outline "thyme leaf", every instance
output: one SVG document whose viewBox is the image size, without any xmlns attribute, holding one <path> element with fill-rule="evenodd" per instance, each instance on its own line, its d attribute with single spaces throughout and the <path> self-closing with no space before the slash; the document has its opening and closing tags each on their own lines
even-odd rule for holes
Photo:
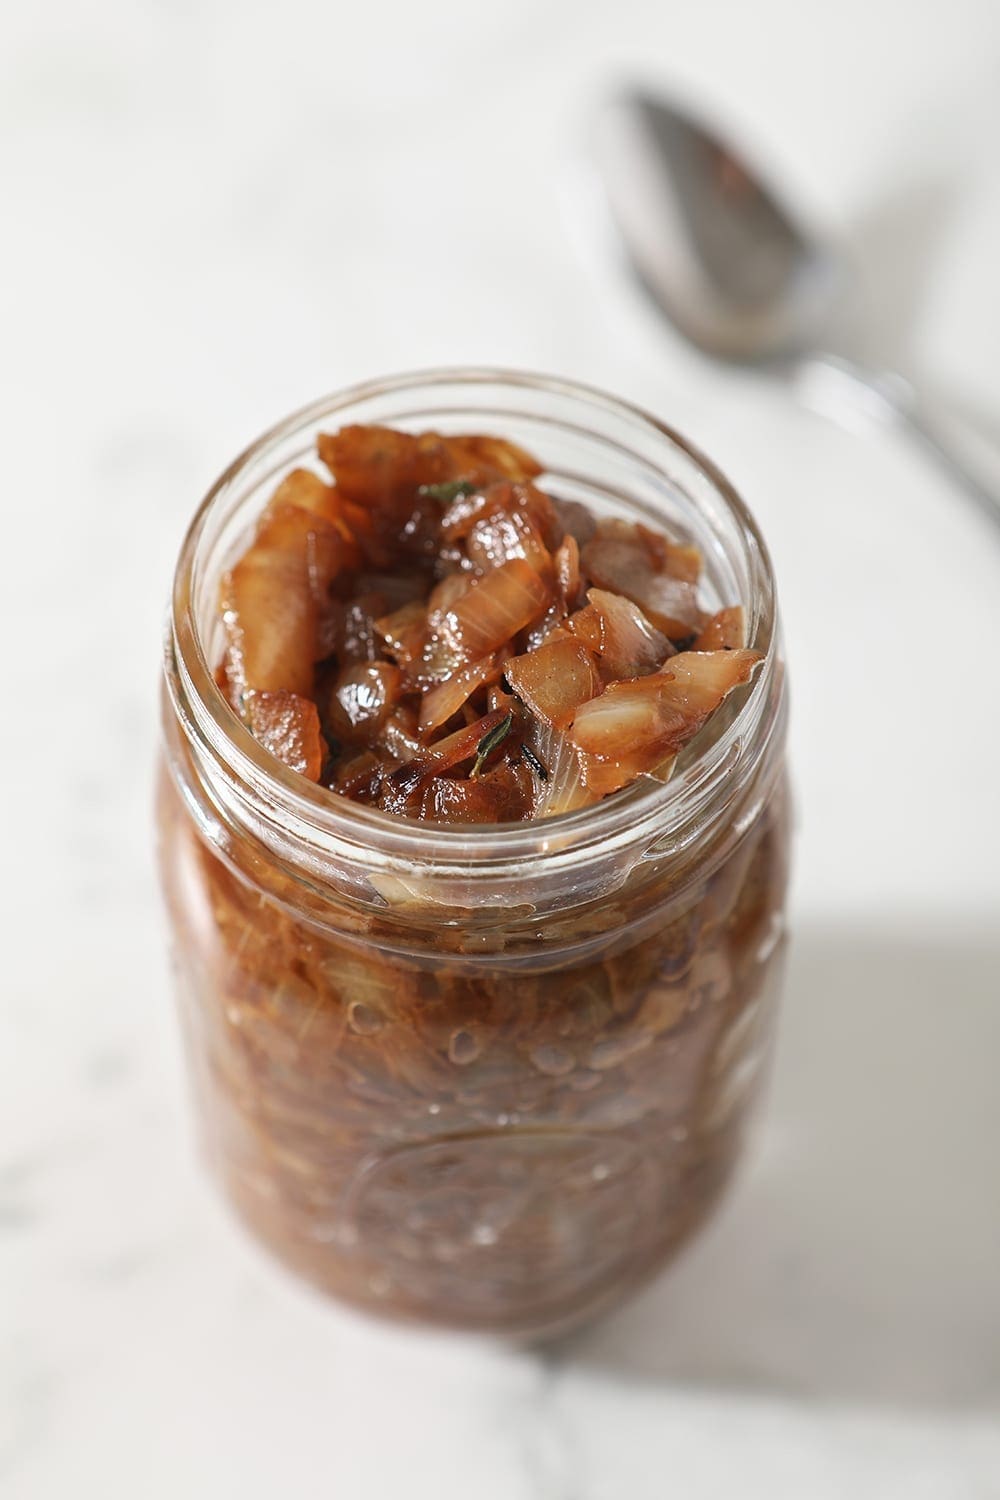
<svg viewBox="0 0 1000 1500">
<path fill-rule="evenodd" d="M 421 485 L 418 489 L 418 497 L 431 499 L 443 505 L 448 505 L 460 496 L 464 497 L 475 493 L 477 486 L 470 480 L 460 479 L 434 484 Z"/>
<path fill-rule="evenodd" d="M 476 778 L 480 773 L 485 762 L 491 753 L 505 740 L 513 724 L 513 712 L 508 712 L 504 719 L 493 729 L 483 736 L 478 745 L 475 761 L 470 774 L 472 778 Z"/>
</svg>

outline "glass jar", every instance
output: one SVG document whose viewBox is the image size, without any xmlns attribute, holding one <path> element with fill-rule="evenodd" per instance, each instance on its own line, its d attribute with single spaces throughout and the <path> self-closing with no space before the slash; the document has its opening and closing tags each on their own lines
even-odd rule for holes
<svg viewBox="0 0 1000 1500">
<path fill-rule="evenodd" d="M 285 1264 L 340 1299 L 397 1317 L 531 1337 L 561 1331 L 629 1291 L 664 1264 L 714 1206 L 737 1158 L 768 1054 L 778 979 L 786 873 L 785 694 L 771 566 L 756 524 L 731 486 L 708 461 L 655 419 L 606 395 L 563 381 L 474 369 L 401 377 L 355 388 L 303 411 L 269 432 L 227 469 L 200 507 L 180 552 L 165 652 L 164 753 L 159 796 L 160 864 L 172 929 L 179 995 L 204 1142 L 214 1170 L 240 1215 Z M 502 434 L 541 459 L 550 493 L 696 540 L 704 555 L 711 605 L 743 603 L 750 645 L 766 655 L 750 686 L 733 694 L 683 755 L 668 785 L 646 778 L 597 806 L 548 821 L 481 828 L 420 825 L 338 798 L 290 772 L 257 744 L 224 701 L 212 674 L 223 649 L 217 580 L 281 475 L 313 453 L 316 433 L 353 422 Z"/>
</svg>

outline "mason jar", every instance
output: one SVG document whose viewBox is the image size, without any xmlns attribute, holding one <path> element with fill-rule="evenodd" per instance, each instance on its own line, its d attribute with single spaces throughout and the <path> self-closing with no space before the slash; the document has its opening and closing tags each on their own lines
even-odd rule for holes
<svg viewBox="0 0 1000 1500">
<path fill-rule="evenodd" d="M 229 466 L 199 507 L 179 554 L 165 649 L 164 749 L 158 801 L 159 860 L 200 1133 L 212 1172 L 239 1216 L 284 1264 L 338 1299 L 397 1318 L 531 1337 L 559 1333 L 624 1295 L 662 1267 L 716 1206 L 739 1155 L 766 1070 L 779 980 L 787 867 L 786 696 L 772 569 L 757 525 L 732 486 L 707 459 L 659 420 L 607 395 L 563 380 L 494 371 L 448 370 L 371 382 L 322 401 L 273 428 Z M 214 672 L 224 648 L 218 585 L 278 479 L 313 453 L 317 434 L 350 423 L 502 435 L 539 457 L 550 494 L 696 541 L 705 557 L 706 608 L 741 602 L 761 665 L 684 751 L 668 784 L 645 778 L 593 807 L 537 822 L 487 826 L 421 824 L 343 799 L 289 771 L 252 738 L 217 688 Z"/>
</svg>

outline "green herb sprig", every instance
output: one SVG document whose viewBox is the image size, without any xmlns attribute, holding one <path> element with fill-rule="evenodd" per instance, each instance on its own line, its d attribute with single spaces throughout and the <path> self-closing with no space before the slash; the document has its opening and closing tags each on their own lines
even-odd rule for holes
<svg viewBox="0 0 1000 1500">
<path fill-rule="evenodd" d="M 485 762 L 491 754 L 506 738 L 509 733 L 513 723 L 513 712 L 508 712 L 504 719 L 494 728 L 485 735 L 478 744 L 476 756 L 470 775 L 474 779 L 480 774 Z"/>
<path fill-rule="evenodd" d="M 429 498 L 443 505 L 448 505 L 458 498 L 468 496 L 476 492 L 477 487 L 471 480 L 462 479 L 433 484 L 421 485 L 417 491 L 419 498 Z"/>
</svg>

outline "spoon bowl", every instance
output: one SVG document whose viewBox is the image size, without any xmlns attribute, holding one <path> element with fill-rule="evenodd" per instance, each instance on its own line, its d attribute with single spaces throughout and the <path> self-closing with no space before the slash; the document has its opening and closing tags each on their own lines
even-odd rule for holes
<svg viewBox="0 0 1000 1500">
<path fill-rule="evenodd" d="M 598 113 L 591 145 L 608 204 L 632 270 L 667 320 L 703 353 L 729 363 L 770 367 L 796 381 L 801 391 L 815 385 L 815 375 L 854 406 L 901 424 L 995 521 L 1000 521 L 1000 495 L 994 478 L 984 478 L 967 433 L 949 429 L 942 411 L 920 397 L 911 383 L 893 372 L 869 369 L 841 353 L 851 281 L 845 259 L 831 243 L 809 229 L 768 183 L 765 175 L 727 143 L 719 132 L 670 101 L 637 89 L 619 94 Z"/>
<path fill-rule="evenodd" d="M 847 280 L 840 257 L 792 215 L 759 172 L 692 115 L 648 94 L 639 91 L 619 96 L 605 107 L 595 123 L 594 150 L 610 205 L 636 273 L 664 313 L 696 347 L 716 357 L 748 363 L 796 356 L 815 346 L 834 320 Z"/>
</svg>

